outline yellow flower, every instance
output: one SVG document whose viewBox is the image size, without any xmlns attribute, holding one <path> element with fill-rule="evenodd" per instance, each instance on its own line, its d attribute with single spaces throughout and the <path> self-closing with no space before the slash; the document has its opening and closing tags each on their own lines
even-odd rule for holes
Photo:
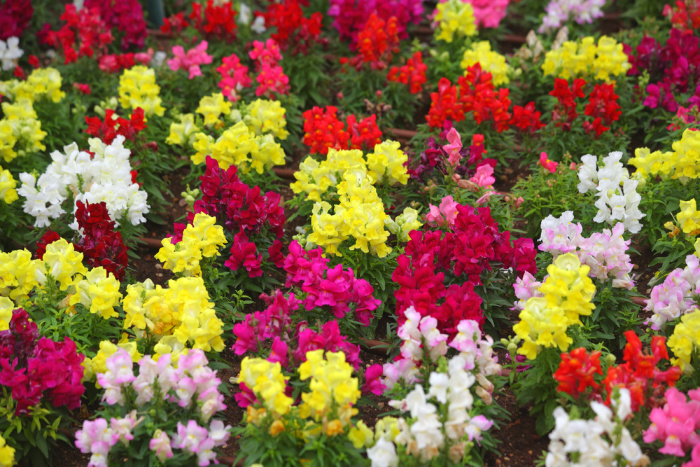
<svg viewBox="0 0 700 467">
<path fill-rule="evenodd" d="M 220 125 L 223 123 L 219 118 L 220 115 L 227 114 L 231 111 L 231 104 L 224 97 L 222 93 L 216 93 L 210 96 L 206 96 L 201 99 L 198 107 L 195 111 L 204 116 L 204 126 L 216 125 Z"/>
<path fill-rule="evenodd" d="M 350 429 L 348 434 L 348 438 L 353 444 L 356 449 L 360 449 L 364 447 L 369 447 L 373 442 L 373 438 L 374 434 L 366 425 L 363 421 L 359 421 L 356 425 Z"/>
<path fill-rule="evenodd" d="M 405 164 L 408 160 L 406 155 L 400 148 L 400 143 L 388 140 L 375 146 L 373 153 L 367 156 L 367 164 L 368 174 L 374 181 L 374 183 L 380 183 L 387 177 L 389 185 L 394 185 L 398 183 L 405 185 L 408 181 L 408 173 Z"/>
<path fill-rule="evenodd" d="M 13 312 L 15 308 L 16 308 L 14 304 L 9 298 L 0 296 L 0 331 L 5 331 L 9 329 L 9 322 L 11 321 Z"/>
<path fill-rule="evenodd" d="M 0 166 L 0 197 L 5 203 L 10 204 L 19 198 L 15 188 L 16 182 L 9 170 L 4 170 Z"/>
<path fill-rule="evenodd" d="M 245 108 L 246 114 L 243 118 L 243 120 L 252 132 L 258 136 L 269 133 L 278 139 L 285 140 L 289 134 L 286 129 L 286 121 L 285 117 L 286 109 L 282 107 L 280 101 L 272 101 L 264 99 L 256 99 Z"/>
<path fill-rule="evenodd" d="M 136 341 L 121 341 L 116 345 L 109 341 L 100 341 L 99 350 L 95 357 L 91 359 L 86 358 L 83 364 L 85 371 L 83 381 L 90 381 L 94 379 L 96 374 L 107 372 L 106 359 L 113 355 L 119 349 L 123 349 L 128 352 L 133 362 L 136 363 L 144 356 L 138 352 Z"/>
<path fill-rule="evenodd" d="M 59 102 L 65 97 L 65 93 L 61 91 L 62 83 L 62 78 L 58 70 L 50 67 L 34 69 L 25 81 L 17 81 L 9 85 L 6 90 L 8 95 L 14 99 L 25 98 L 33 102 L 37 102 L 46 98 L 55 103 Z"/>
<path fill-rule="evenodd" d="M 14 457 L 15 449 L 8 445 L 6 443 L 5 439 L 0 435 L 0 467 L 9 467 L 13 466 L 15 461 Z"/>
<path fill-rule="evenodd" d="M 50 274 L 60 285 L 60 290 L 65 291 L 69 287 L 80 281 L 88 271 L 82 263 L 83 259 L 83 254 L 75 251 L 73 244 L 68 242 L 64 239 L 61 239 L 47 245 L 43 260 L 46 266 L 47 274 Z"/>
<path fill-rule="evenodd" d="M 73 310 L 75 304 L 80 303 L 87 308 L 89 308 L 90 313 L 99 314 L 102 318 L 107 319 L 111 317 L 117 317 L 118 313 L 114 310 L 114 306 L 118 305 L 122 295 L 119 291 L 120 284 L 113 274 L 108 272 L 102 267 L 98 267 L 88 271 L 85 279 L 78 281 L 75 285 L 76 289 L 76 293 L 71 296 L 69 303 Z"/>
<path fill-rule="evenodd" d="M 153 116 L 151 115 L 163 116 L 165 110 L 161 104 L 161 99 L 159 96 L 160 88 L 156 83 L 154 70 L 142 65 L 138 65 L 126 70 L 120 77 L 119 93 L 121 106 L 125 109 L 135 109 L 138 107 L 143 108 L 145 116 Z"/>
<path fill-rule="evenodd" d="M 640 148 L 635 151 L 635 157 L 630 159 L 629 163 L 637 167 L 638 177 L 643 179 L 659 175 L 662 179 L 678 179 L 684 184 L 693 179 L 697 179 L 700 171 L 700 134 L 687 128 L 683 133 L 681 140 L 672 143 L 672 151 L 663 153 L 659 151 L 652 153 L 646 148 Z"/>
<path fill-rule="evenodd" d="M 32 101 L 25 97 L 20 97 L 13 104 L 5 102 L 1 104 L 5 118 L 0 121 L 0 135 L 3 136 L 0 146 L 0 155 L 8 162 L 19 156 L 23 156 L 45 150 L 45 146 L 41 142 L 48 133 L 41 130 L 41 124 L 32 106 Z"/>
<path fill-rule="evenodd" d="M 681 211 L 676 216 L 678 221 L 681 225 L 683 232 L 687 234 L 696 235 L 700 230 L 700 213 L 696 209 L 696 200 L 692 199 L 688 201 L 680 201 L 680 207 Z"/>
<path fill-rule="evenodd" d="M 260 423 L 261 419 L 265 417 L 268 411 L 264 407 L 257 409 L 252 405 L 247 406 L 247 416 L 246 421 L 254 425 L 258 425 Z"/>
<path fill-rule="evenodd" d="M 44 283 L 46 279 L 45 275 L 46 267 L 43 261 L 39 260 L 31 260 L 32 256 L 30 252 L 25 249 L 21 250 L 15 250 L 8 253 L 0 252 L 0 295 L 11 298 L 17 304 L 24 300 L 29 298 L 29 294 L 34 288 L 39 286 Z"/>
<path fill-rule="evenodd" d="M 472 44 L 471 48 L 466 50 L 463 55 L 463 58 L 460 64 L 461 68 L 465 70 L 469 67 L 479 63 L 483 71 L 491 73 L 494 86 L 498 86 L 509 83 L 508 73 L 510 69 L 504 56 L 492 50 L 489 41 L 481 41 L 476 43 Z"/>
<path fill-rule="evenodd" d="M 576 254 L 567 253 L 558 257 L 546 270 L 550 274 L 538 290 L 545 296 L 529 298 L 519 316 L 521 321 L 513 327 L 514 332 L 524 342 L 518 352 L 530 359 L 535 359 L 540 347 L 557 347 L 562 351 L 566 351 L 573 340 L 565 333 L 570 325 L 581 324 L 580 315 L 590 315 L 594 307 L 591 302 L 596 289 L 588 275 L 590 267 L 582 266 Z"/>
<path fill-rule="evenodd" d="M 608 82 L 612 81 L 612 77 L 624 74 L 631 66 L 626 55 L 623 51 L 622 44 L 607 36 L 602 36 L 596 45 L 594 37 L 583 37 L 579 42 L 568 41 L 563 43 L 560 48 L 547 52 L 542 68 L 545 75 L 555 75 L 563 79 L 567 79 L 583 76 L 588 76 Z"/>
<path fill-rule="evenodd" d="M 353 411 L 352 407 L 357 401 L 361 394 L 358 388 L 358 380 L 352 377 L 353 367 L 346 362 L 344 352 L 326 352 L 326 360 L 323 359 L 323 349 L 314 351 L 307 352 L 305 361 L 299 368 L 300 379 L 305 380 L 311 378 L 309 385 L 311 392 L 302 393 L 302 400 L 308 407 L 309 415 L 313 415 L 317 421 L 323 418 L 333 407 L 338 407 L 341 422 L 348 423 Z"/>
<path fill-rule="evenodd" d="M 696 309 L 690 313 L 683 315 L 680 323 L 676 325 L 673 335 L 668 339 L 668 345 L 676 357 L 672 361 L 673 364 L 678 366 L 683 370 L 690 367 L 692 357 L 694 352 L 700 345 L 700 310 Z"/>
<path fill-rule="evenodd" d="M 170 134 L 166 140 L 166 144 L 171 145 L 190 146 L 194 143 L 195 133 L 199 130 L 194 121 L 194 115 L 190 113 L 179 116 L 180 123 L 172 122 L 170 128 Z"/>
<path fill-rule="evenodd" d="M 472 36 L 477 34 L 473 8 L 471 4 L 460 0 L 448 0 L 447 2 L 438 4 L 435 20 L 438 24 L 438 33 L 435 38 L 438 40 L 443 40 L 450 43 L 456 38 L 460 38 L 464 36 Z"/>
<path fill-rule="evenodd" d="M 255 358 L 245 357 L 241 363 L 241 370 L 237 382 L 246 384 L 262 401 L 264 406 L 278 415 L 283 415 L 289 412 L 292 404 L 293 400 L 285 394 L 286 384 L 287 379 L 281 372 L 281 366 L 278 362 L 272 363 L 260 358 Z"/>
</svg>

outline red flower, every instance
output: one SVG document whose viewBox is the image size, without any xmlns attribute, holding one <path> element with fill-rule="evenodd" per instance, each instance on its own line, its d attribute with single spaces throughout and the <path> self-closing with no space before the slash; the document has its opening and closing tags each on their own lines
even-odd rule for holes
<svg viewBox="0 0 700 467">
<path fill-rule="evenodd" d="M 568 353 L 561 353 L 562 360 L 557 370 L 553 376 L 555 380 L 559 382 L 558 391 L 564 392 L 574 397 L 586 392 L 589 387 L 595 392 L 599 386 L 594 379 L 595 374 L 603 375 L 600 363 L 601 351 L 595 351 L 588 354 L 585 348 L 578 348 Z"/>
<path fill-rule="evenodd" d="M 540 120 L 541 112 L 535 110 L 535 106 L 534 102 L 529 102 L 525 107 L 515 105 L 513 108 L 513 116 L 509 123 L 510 125 L 515 126 L 522 131 L 527 132 L 534 133 L 545 126 Z"/>
<path fill-rule="evenodd" d="M 391 82 L 399 82 L 408 85 L 412 94 L 416 94 L 422 91 L 423 87 L 427 80 L 426 75 L 427 67 L 422 60 L 422 52 L 417 50 L 404 66 L 398 67 L 395 66 L 391 68 L 387 76 L 387 80 Z"/>
<path fill-rule="evenodd" d="M 452 85 L 448 79 L 443 77 L 439 80 L 437 93 L 431 93 L 431 106 L 428 114 L 426 118 L 429 126 L 435 128 L 441 128 L 446 120 L 457 122 L 464 120 L 464 112 L 463 105 L 458 99 L 458 92 L 457 87 Z"/>
<path fill-rule="evenodd" d="M 216 6 L 213 0 L 208 0 L 203 12 L 201 4 L 196 2 L 192 4 L 193 10 L 189 17 L 193 22 L 194 27 L 203 34 L 232 42 L 236 37 L 236 32 L 237 26 L 235 20 L 236 13 L 231 2 L 222 3 L 221 6 Z"/>
<path fill-rule="evenodd" d="M 570 131 L 571 124 L 578 115 L 576 109 L 577 105 L 575 98 L 581 98 L 585 97 L 583 89 L 585 85 L 585 81 L 579 78 L 575 79 L 570 89 L 567 81 L 560 78 L 555 78 L 555 88 L 549 94 L 558 99 L 558 104 L 552 112 L 552 119 L 557 127 L 561 127 L 566 131 Z"/>
<path fill-rule="evenodd" d="M 29 56 L 29 64 L 34 68 L 39 68 L 40 66 L 40 64 L 38 58 L 34 55 L 33 54 Z"/>
<path fill-rule="evenodd" d="M 114 118 L 115 114 L 114 110 L 110 109 L 106 110 L 104 122 L 98 117 L 85 117 L 88 128 L 84 131 L 89 135 L 97 137 L 107 144 L 111 144 L 117 135 L 123 135 L 127 140 L 134 141 L 135 135 L 147 127 L 144 121 L 144 111 L 139 106 L 132 112 L 130 120 L 119 117 Z"/>
</svg>

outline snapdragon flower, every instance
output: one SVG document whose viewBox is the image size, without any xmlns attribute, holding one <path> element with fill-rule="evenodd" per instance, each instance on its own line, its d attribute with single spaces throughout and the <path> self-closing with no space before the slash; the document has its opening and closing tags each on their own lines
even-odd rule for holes
<svg viewBox="0 0 700 467">
<path fill-rule="evenodd" d="M 130 151 L 123 146 L 125 137 L 119 134 L 109 146 L 94 137 L 89 140 L 90 150 L 94 156 L 84 151 L 80 151 L 76 142 L 64 147 L 64 153 L 55 150 L 51 155 L 53 161 L 37 180 L 34 175 L 25 172 L 20 174 L 22 185 L 18 193 L 26 199 L 23 206 L 25 212 L 35 217 L 35 226 L 40 227 L 50 226 L 52 219 L 58 218 L 64 213 L 61 205 L 67 199 L 69 190 L 73 192 L 74 202 L 105 203 L 111 219 L 117 221 L 126 219 L 135 225 L 145 222 L 144 214 L 148 213 L 147 195 L 132 179 L 132 168 L 129 161 Z M 78 230 L 77 221 L 70 225 L 72 229 Z"/>
<path fill-rule="evenodd" d="M 0 40 L 0 60 L 2 63 L 2 70 L 6 71 L 14 69 L 17 65 L 17 60 L 24 54 L 23 50 L 19 48 L 19 37 L 9 37 L 6 41 Z"/>
<path fill-rule="evenodd" d="M 568 20 L 575 20 L 578 24 L 591 23 L 595 19 L 603 16 L 602 8 L 607 2 L 607 0 L 551 0 L 545 9 L 546 13 L 538 30 L 540 34 L 547 33 L 558 29 L 564 25 Z"/>
<path fill-rule="evenodd" d="M 642 197 L 636 191 L 639 181 L 630 179 L 628 170 L 619 162 L 623 153 L 616 151 L 603 158 L 603 167 L 598 168 L 598 157 L 591 155 L 582 156 L 582 165 L 579 170 L 579 182 L 578 189 L 581 194 L 596 189 L 598 198 L 595 205 L 599 210 L 593 221 L 597 222 L 606 222 L 613 225 L 617 220 L 623 223 L 626 230 L 632 233 L 640 232 L 642 226 L 639 220 L 646 216 L 638 209 Z"/>
</svg>

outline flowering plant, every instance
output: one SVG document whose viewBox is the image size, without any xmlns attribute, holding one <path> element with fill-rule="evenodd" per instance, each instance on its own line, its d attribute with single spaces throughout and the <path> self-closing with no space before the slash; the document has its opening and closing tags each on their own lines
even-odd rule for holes
<svg viewBox="0 0 700 467">
<path fill-rule="evenodd" d="M 3 296 L 0 300 L 4 315 L 7 310 L 12 319 L 0 320 L 0 346 L 0 383 L 2 387 L 0 428 L 6 436 L 10 449 L 14 450 L 16 460 L 27 458 L 34 447 L 47 459 L 52 458 L 53 445 L 56 440 L 68 441 L 60 431 L 60 426 L 66 426 L 67 412 L 62 408 L 75 409 L 80 407 L 80 400 L 85 388 L 82 383 L 83 371 L 82 363 L 84 356 L 77 352 L 75 343 L 67 337 L 61 343 L 39 336 L 37 325 L 31 321 L 26 311 L 15 307 Z M 2 450 L 5 455 L 7 448 L 3 445 Z"/>
<path fill-rule="evenodd" d="M 197 465 L 206 466 L 216 462 L 217 449 L 228 441 L 230 427 L 213 417 L 217 412 L 225 410 L 224 397 L 219 391 L 220 379 L 216 376 L 216 372 L 207 366 L 208 361 L 202 350 L 191 350 L 174 361 L 172 355 L 167 353 L 155 359 L 146 355 L 138 361 L 138 374 L 134 373 L 132 358 L 126 350 L 120 349 L 105 360 L 106 371 L 97 374 L 97 380 L 104 390 L 102 409 L 98 411 L 94 420 L 86 420 L 75 436 L 75 444 L 82 452 L 91 454 L 90 464 L 96 466 L 106 466 L 115 460 L 124 458 L 135 459 L 152 464 L 159 462 L 171 465 L 191 465 L 196 458 Z"/>
</svg>

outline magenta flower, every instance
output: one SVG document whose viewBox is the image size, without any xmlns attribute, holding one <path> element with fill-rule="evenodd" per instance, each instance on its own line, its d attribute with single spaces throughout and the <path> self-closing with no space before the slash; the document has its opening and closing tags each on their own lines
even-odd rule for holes
<svg viewBox="0 0 700 467">
<path fill-rule="evenodd" d="M 555 173 L 558 163 L 553 161 L 549 160 L 546 152 L 542 152 L 539 159 L 539 165 L 540 165 L 551 173 Z"/>
<path fill-rule="evenodd" d="M 234 53 L 231 56 L 222 58 L 222 65 L 215 70 L 220 73 L 222 78 L 218 85 L 221 89 L 223 95 L 227 97 L 230 101 L 237 101 L 239 97 L 237 93 L 243 89 L 251 86 L 252 81 L 249 75 L 249 70 L 247 66 L 242 65 L 238 57 Z"/>
<path fill-rule="evenodd" d="M 362 393 L 371 393 L 377 395 L 382 395 L 386 386 L 384 384 L 380 378 L 383 376 L 383 366 L 380 364 L 373 364 L 366 369 L 365 376 L 365 382 L 362 387 Z"/>
<path fill-rule="evenodd" d="M 288 354 L 288 348 L 287 343 L 282 340 L 276 336 L 271 347 L 271 352 L 267 359 L 269 361 L 273 363 L 279 362 L 282 367 L 287 368 L 289 363 Z"/>
</svg>

